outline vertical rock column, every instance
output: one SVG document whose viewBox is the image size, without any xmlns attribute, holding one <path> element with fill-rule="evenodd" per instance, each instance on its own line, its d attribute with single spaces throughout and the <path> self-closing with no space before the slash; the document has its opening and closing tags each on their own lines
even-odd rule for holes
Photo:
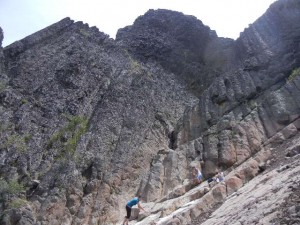
<svg viewBox="0 0 300 225">
<path fill-rule="evenodd" d="M 0 75 L 2 74 L 3 66 L 4 57 L 3 54 L 2 42 L 4 35 L 3 37 L 3 32 L 1 26 L 0 29 Z"/>
</svg>

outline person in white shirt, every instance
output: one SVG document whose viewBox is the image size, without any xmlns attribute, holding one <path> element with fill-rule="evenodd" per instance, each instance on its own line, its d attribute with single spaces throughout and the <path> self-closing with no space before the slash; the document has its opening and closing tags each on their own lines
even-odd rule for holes
<svg viewBox="0 0 300 225">
<path fill-rule="evenodd" d="M 197 184 L 200 184 L 202 182 L 203 176 L 201 171 L 198 167 L 194 167 L 194 171 L 193 174 L 197 177 L 194 179 Z"/>
</svg>

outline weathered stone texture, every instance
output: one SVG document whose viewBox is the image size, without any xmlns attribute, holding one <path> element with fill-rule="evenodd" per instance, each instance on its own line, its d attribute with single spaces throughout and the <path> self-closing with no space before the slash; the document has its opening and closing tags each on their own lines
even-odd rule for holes
<svg viewBox="0 0 300 225">
<path fill-rule="evenodd" d="M 189 88 L 195 95 L 199 95 L 209 86 L 216 76 L 218 76 L 224 65 L 229 66 L 222 59 L 232 60 L 233 56 L 229 47 L 234 42 L 229 39 L 218 39 L 216 33 L 206 26 L 199 20 L 192 16 L 187 16 L 181 13 L 161 9 L 156 10 L 150 10 L 144 15 L 137 18 L 133 25 L 119 30 L 116 36 L 116 40 L 119 44 L 133 53 L 135 57 L 145 62 L 154 61 L 160 64 L 165 69 L 174 73 L 178 79 L 186 82 Z"/>
<path fill-rule="evenodd" d="M 17 48 L 15 43 L 5 48 L 5 65 L 9 79 L 9 88 L 3 91 L 1 98 L 2 110 L 1 122 L 7 127 L 12 126 L 10 133 L 0 132 L 7 144 L 12 137 L 20 139 L 20 146 L 3 146 L 2 158 L 6 165 L 17 164 L 18 170 L 13 171 L 11 167 L 3 168 L 2 171 L 6 179 L 16 178 L 25 184 L 30 181 L 30 177 L 41 180 L 41 184 L 35 194 L 39 196 L 48 195 L 50 190 L 57 186 L 62 187 L 64 199 L 62 203 L 53 204 L 60 208 L 61 204 L 67 206 L 62 210 L 68 215 L 76 213 L 75 223 L 79 224 L 105 220 L 109 221 L 123 217 L 118 213 L 125 203 L 127 195 L 135 195 L 142 178 L 147 176 L 151 160 L 161 148 L 172 146 L 171 136 L 177 121 L 182 114 L 185 107 L 192 104 L 196 98 L 184 89 L 184 85 L 177 83 L 173 74 L 164 72 L 159 66 L 145 65 L 135 60 L 127 51 L 120 49 L 104 34 L 80 22 L 75 23 L 67 18 L 41 32 L 20 41 Z M 52 216 L 57 216 L 55 212 L 49 214 L 37 209 L 34 214 L 41 214 L 44 221 L 54 220 Z M 126 190 L 126 194 L 119 202 L 112 197 L 120 195 Z M 41 209 L 46 206 L 51 197 L 43 198 Z M 75 195 L 69 190 L 78 189 Z M 25 150 L 27 154 L 20 154 Z"/>
<path fill-rule="evenodd" d="M 3 39 L 3 32 L 1 26 L 0 29 L 0 74 L 2 74 L 3 66 L 3 60 L 4 62 L 3 53 L 2 43 Z"/>
<path fill-rule="evenodd" d="M 257 174 L 270 153 L 266 151 L 252 160 L 253 155 L 267 147 L 279 145 L 299 132 L 300 102 L 300 77 L 290 77 L 291 72 L 300 67 L 299 43 L 300 25 L 300 6 L 297 0 L 279 0 L 272 5 L 265 14 L 246 29 L 236 41 L 217 37 L 216 33 L 194 17 L 167 10 L 150 10 L 135 21 L 133 25 L 119 30 L 115 41 L 94 27 L 66 18 L 53 25 L 8 46 L 2 50 L 3 33 L 0 28 L 0 173 L 4 185 L 14 181 L 24 186 L 24 190 L 12 195 L 2 192 L 4 202 L 0 206 L 0 211 L 6 210 L 2 220 L 4 224 L 18 223 L 25 224 L 112 224 L 122 220 L 126 201 L 139 192 L 148 201 L 170 200 L 189 191 L 192 187 L 187 181 L 191 176 L 191 165 L 201 166 L 205 179 L 215 175 L 218 170 L 224 170 L 245 163 L 227 182 L 227 194 L 234 191 Z M 204 206 L 209 208 L 214 205 L 208 201 L 216 198 L 219 203 L 225 198 L 226 186 L 220 183 L 212 193 L 201 192 L 193 193 L 191 198 L 204 197 L 192 212 L 184 210 L 177 217 L 172 219 L 171 224 L 184 223 L 199 215 Z M 186 200 L 179 199 L 161 211 L 162 216 L 169 214 Z M 20 209 L 11 209 L 9 203 L 16 201 L 25 201 Z M 32 179 L 40 181 L 38 188 L 32 188 Z M 297 149 L 287 152 L 293 155 Z"/>
<path fill-rule="evenodd" d="M 292 70 L 300 66 L 298 53 L 299 49 L 298 43 L 300 30 L 299 24 L 294 21 L 295 17 L 300 19 L 299 4 L 295 1 L 280 1 L 275 4 L 260 18 L 242 33 L 236 42 L 235 53 L 244 61 L 243 66 L 239 65 L 214 80 L 211 86 L 206 89 L 200 97 L 198 105 L 185 112 L 182 124 L 182 130 L 178 133 L 177 146 L 199 137 L 204 137 L 206 161 L 204 165 L 204 172 L 208 175 L 213 174 L 218 165 L 228 167 L 236 162 L 240 163 L 246 159 L 252 154 L 260 149 L 262 143 L 300 116 L 299 99 L 298 77 L 292 80 L 287 80 Z M 298 130 L 285 128 L 284 132 L 288 139 Z"/>
</svg>

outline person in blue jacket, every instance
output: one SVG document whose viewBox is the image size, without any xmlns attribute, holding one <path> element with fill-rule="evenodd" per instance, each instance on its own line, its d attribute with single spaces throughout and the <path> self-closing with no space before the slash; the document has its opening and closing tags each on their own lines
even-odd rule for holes
<svg viewBox="0 0 300 225">
<path fill-rule="evenodd" d="M 138 195 L 138 196 L 134 198 L 127 202 L 126 206 L 126 210 L 127 214 L 124 219 L 123 224 L 124 225 L 128 225 L 128 222 L 131 215 L 131 210 L 134 205 L 138 205 L 138 208 L 144 211 L 145 212 L 146 212 L 142 206 L 140 204 L 141 199 L 141 195 Z"/>
</svg>

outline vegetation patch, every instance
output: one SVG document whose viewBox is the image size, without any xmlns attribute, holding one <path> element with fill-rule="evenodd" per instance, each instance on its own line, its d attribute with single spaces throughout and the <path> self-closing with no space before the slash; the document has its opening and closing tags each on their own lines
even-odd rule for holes
<svg viewBox="0 0 300 225">
<path fill-rule="evenodd" d="M 11 209 L 18 209 L 26 205 L 27 203 L 28 202 L 24 199 L 19 198 L 15 199 L 8 203 L 8 208 Z"/>
<path fill-rule="evenodd" d="M 27 134 L 29 133 L 23 134 L 18 134 L 16 131 L 17 128 L 11 123 L 5 123 L 4 121 L 0 121 L 0 149 L 11 151 L 15 150 L 16 152 L 23 153 L 27 151 L 28 149 L 28 144 L 32 138 L 32 134 Z"/>
<path fill-rule="evenodd" d="M 89 37 L 90 35 L 88 31 L 84 29 L 80 29 L 79 32 L 86 37 Z"/>
<path fill-rule="evenodd" d="M 6 84 L 2 82 L 0 82 L 0 93 L 4 91 L 6 88 Z"/>
<path fill-rule="evenodd" d="M 21 99 L 21 104 L 24 105 L 22 104 L 27 104 L 28 102 L 28 100 L 26 99 Z"/>
<path fill-rule="evenodd" d="M 134 60 L 127 50 L 124 50 L 129 59 L 131 70 L 132 73 L 140 73 L 142 70 L 141 65 L 135 60 Z"/>
<path fill-rule="evenodd" d="M 25 187 L 16 180 L 12 180 L 8 182 L 6 180 L 2 179 L 0 179 L 0 202 L 4 200 L 2 199 L 5 199 L 5 196 L 16 196 L 25 191 Z"/>
<path fill-rule="evenodd" d="M 295 79 L 296 77 L 300 75 L 300 67 L 295 69 L 294 69 L 290 75 L 289 74 L 288 80 L 291 81 Z"/>
<path fill-rule="evenodd" d="M 21 184 L 16 180 L 11 180 L 13 181 L 10 181 L 6 184 L 8 184 L 7 187 L 7 193 L 14 195 L 16 195 L 24 191 L 25 191 L 25 189 L 23 185 Z"/>
<path fill-rule="evenodd" d="M 15 148 L 18 152 L 23 153 L 21 152 L 26 152 L 26 151 L 28 148 L 27 144 L 30 140 L 32 136 L 30 135 L 26 135 L 13 134 L 6 136 L 3 141 L 1 145 L 0 143 L 0 148 L 8 149 L 9 148 Z"/>
<path fill-rule="evenodd" d="M 69 123 L 64 127 L 54 134 L 51 138 L 48 144 L 48 148 L 52 148 L 55 144 L 55 147 L 62 148 L 61 154 L 58 156 L 63 157 L 66 153 L 72 156 L 74 156 L 76 149 L 82 135 L 86 133 L 88 128 L 88 119 L 80 116 L 66 116 L 69 121 Z"/>
</svg>

